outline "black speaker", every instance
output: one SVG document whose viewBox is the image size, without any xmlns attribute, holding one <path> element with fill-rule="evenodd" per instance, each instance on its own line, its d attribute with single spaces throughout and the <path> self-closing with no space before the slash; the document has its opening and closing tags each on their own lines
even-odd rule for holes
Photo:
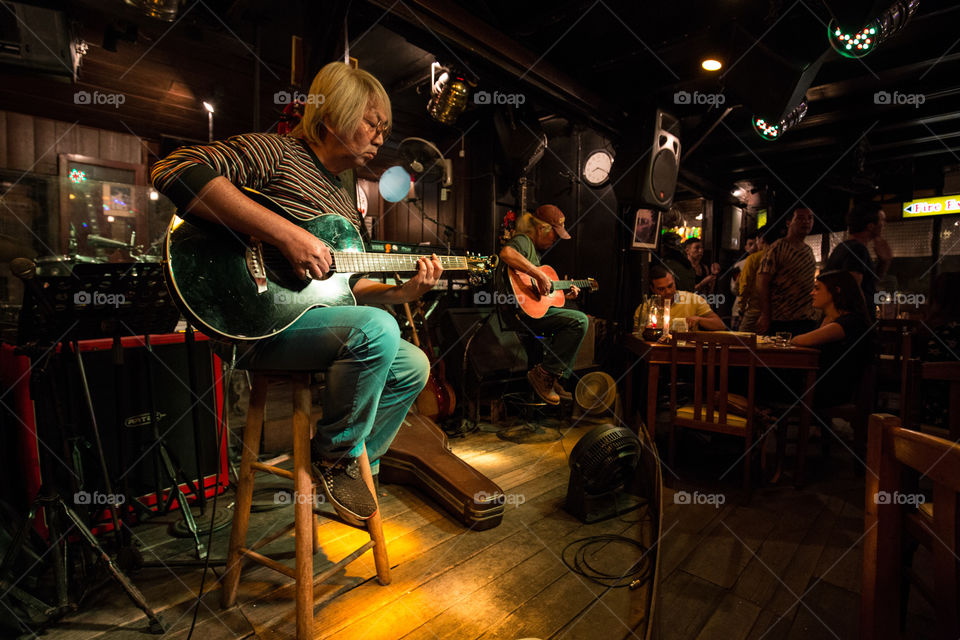
<svg viewBox="0 0 960 640">
<path fill-rule="evenodd" d="M 671 205 L 676 187 L 681 147 L 679 136 L 679 121 L 668 113 L 657 109 L 652 130 L 646 129 L 624 138 L 616 147 L 616 160 L 613 165 L 611 179 L 619 205 L 634 208 L 642 206 L 665 210 Z"/>
<path fill-rule="evenodd" d="M 491 307 L 449 309 L 441 315 L 437 330 L 441 350 L 445 354 L 447 376 L 462 389 L 465 385 L 499 378 L 518 377 L 527 371 L 527 353 L 516 332 L 502 330 L 495 308 Z"/>
<path fill-rule="evenodd" d="M 224 484 L 226 469 L 218 467 L 217 442 L 222 402 L 218 359 L 214 358 L 207 340 L 196 340 L 193 352 L 193 364 L 197 382 L 197 421 L 194 425 L 194 398 L 191 394 L 187 346 L 183 341 L 183 334 L 153 336 L 150 355 L 139 339 L 124 338 L 122 373 L 117 377 L 109 340 L 80 341 L 80 348 L 108 471 L 115 492 L 128 488 L 132 497 L 148 496 L 157 489 L 165 490 L 172 485 L 157 463 L 157 447 L 149 421 L 152 389 L 158 429 L 172 457 L 190 481 L 196 481 L 202 474 L 208 487 L 218 472 Z M 55 385 L 69 424 L 59 424 L 49 384 L 31 384 L 39 436 L 59 454 L 55 442 L 67 439 L 76 478 L 58 477 L 54 481 L 63 492 L 75 482 L 83 491 L 105 493 L 99 459 L 93 446 L 94 439 L 76 367 L 58 367 Z M 55 475 L 65 475 L 65 465 L 57 464 L 53 470 Z M 151 366 L 152 388 L 148 380 L 147 366 Z M 221 447 L 221 462 L 226 454 L 225 447 Z"/>
</svg>

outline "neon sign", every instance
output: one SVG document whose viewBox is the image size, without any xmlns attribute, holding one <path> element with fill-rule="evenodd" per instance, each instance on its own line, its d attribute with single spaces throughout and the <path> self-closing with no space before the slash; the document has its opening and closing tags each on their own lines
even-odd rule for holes
<svg viewBox="0 0 960 640">
<path fill-rule="evenodd" d="M 903 218 L 909 218 L 922 217 L 940 215 L 960 214 L 960 195 L 945 196 L 919 199 L 903 203 Z"/>
</svg>

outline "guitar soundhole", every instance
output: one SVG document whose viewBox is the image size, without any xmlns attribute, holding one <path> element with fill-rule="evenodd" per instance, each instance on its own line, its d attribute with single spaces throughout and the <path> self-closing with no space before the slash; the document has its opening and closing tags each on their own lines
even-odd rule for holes
<svg viewBox="0 0 960 640">
<path fill-rule="evenodd" d="M 299 291 L 305 288 L 309 285 L 310 280 L 304 280 L 298 277 L 290 263 L 280 250 L 274 246 L 265 244 L 262 249 L 264 266 L 269 280 L 278 284 L 287 289 Z"/>
</svg>

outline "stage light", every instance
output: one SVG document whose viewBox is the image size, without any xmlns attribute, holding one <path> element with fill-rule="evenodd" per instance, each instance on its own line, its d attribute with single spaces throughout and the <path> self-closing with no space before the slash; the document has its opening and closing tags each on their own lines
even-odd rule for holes
<svg viewBox="0 0 960 640">
<path fill-rule="evenodd" d="M 702 61 L 701 65 L 704 70 L 711 71 L 716 71 L 722 68 L 722 64 L 719 60 L 713 59 L 706 59 Z"/>
<path fill-rule="evenodd" d="M 833 49 L 845 57 L 852 58 L 862 58 L 877 48 L 880 44 L 894 35 L 902 29 L 915 12 L 920 0 L 898 0 L 878 17 L 856 32 L 848 32 L 833 19 L 828 26 L 828 40 Z"/>
<path fill-rule="evenodd" d="M 454 69 L 441 67 L 440 63 L 434 62 L 431 67 L 431 90 L 432 96 L 427 106 L 428 113 L 435 120 L 443 124 L 452 125 L 466 108 L 471 91 L 477 84 L 465 75 Z M 442 71 L 438 77 L 437 71 Z"/>
<path fill-rule="evenodd" d="M 760 117 L 755 116 L 752 121 L 754 130 L 764 139 L 770 141 L 778 140 L 788 130 L 799 124 L 806 116 L 808 107 L 806 101 L 802 101 L 778 123 L 770 122 Z"/>
<path fill-rule="evenodd" d="M 201 103 L 208 114 L 208 142 L 213 142 L 213 117 L 215 110 L 213 105 L 210 102 L 204 101 Z"/>
</svg>

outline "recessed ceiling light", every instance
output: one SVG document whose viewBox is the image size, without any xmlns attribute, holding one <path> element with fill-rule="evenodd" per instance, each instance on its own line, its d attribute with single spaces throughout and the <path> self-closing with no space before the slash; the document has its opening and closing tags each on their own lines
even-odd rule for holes
<svg viewBox="0 0 960 640">
<path fill-rule="evenodd" d="M 719 70 L 723 66 L 721 62 L 715 59 L 704 59 L 701 64 L 702 68 L 708 71 L 715 71 Z"/>
</svg>

